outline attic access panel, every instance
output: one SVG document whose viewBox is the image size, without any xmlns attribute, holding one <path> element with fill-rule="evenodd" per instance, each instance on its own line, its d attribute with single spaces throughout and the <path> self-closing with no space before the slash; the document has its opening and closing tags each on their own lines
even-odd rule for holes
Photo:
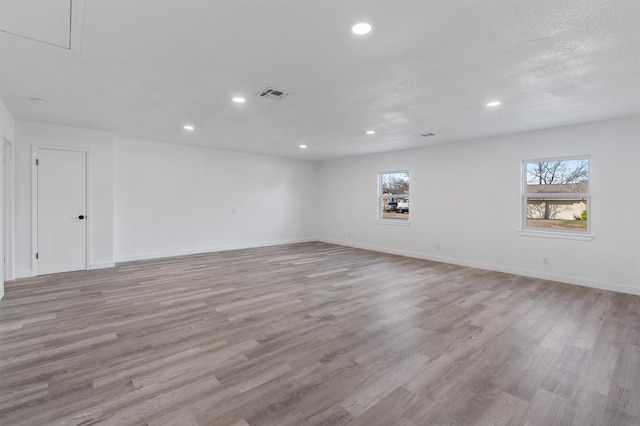
<svg viewBox="0 0 640 426">
<path fill-rule="evenodd" d="M 72 4 L 71 0 L 37 0 L 33 1 L 15 0 L 1 0 L 0 5 L 0 31 L 20 37 L 67 49 L 71 49 L 71 20 Z"/>
</svg>

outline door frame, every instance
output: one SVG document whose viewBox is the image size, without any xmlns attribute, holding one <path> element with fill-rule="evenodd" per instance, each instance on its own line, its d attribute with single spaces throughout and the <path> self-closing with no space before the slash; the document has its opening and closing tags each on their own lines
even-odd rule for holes
<svg viewBox="0 0 640 426">
<path fill-rule="evenodd" d="M 86 158 L 85 183 L 86 224 L 85 247 L 86 251 L 85 256 L 85 270 L 89 270 L 90 260 L 90 226 L 92 217 L 90 191 L 91 162 L 90 150 L 82 148 L 58 146 L 38 145 L 34 144 L 32 147 L 32 157 L 31 161 L 32 171 L 32 252 L 31 256 L 32 262 L 32 276 L 38 276 L 38 262 L 36 258 L 36 253 L 38 253 L 38 170 L 36 164 L 38 153 L 40 149 L 63 151 L 80 152 L 85 153 Z"/>
<path fill-rule="evenodd" d="M 14 279 L 14 204 L 15 200 L 14 183 L 14 144 L 7 139 L 3 137 L 3 158 L 4 162 L 3 177 L 3 207 L 4 221 L 3 225 L 4 251 L 4 281 L 10 281 Z"/>
</svg>

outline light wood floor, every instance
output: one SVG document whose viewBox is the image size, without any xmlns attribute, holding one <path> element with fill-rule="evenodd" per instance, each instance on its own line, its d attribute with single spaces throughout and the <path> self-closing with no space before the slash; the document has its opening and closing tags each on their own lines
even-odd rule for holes
<svg viewBox="0 0 640 426">
<path fill-rule="evenodd" d="M 5 425 L 303 425 L 640 425 L 640 297 L 318 243 L 308 243 L 121 264 L 114 269 L 58 274 L 6 283 L 6 297 L 0 303 L 0 424 Z"/>
</svg>

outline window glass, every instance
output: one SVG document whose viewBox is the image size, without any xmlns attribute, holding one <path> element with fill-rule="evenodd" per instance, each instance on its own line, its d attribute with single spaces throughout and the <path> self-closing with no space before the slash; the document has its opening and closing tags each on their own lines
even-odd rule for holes
<svg viewBox="0 0 640 426">
<path fill-rule="evenodd" d="M 589 158 L 576 158 L 574 159 L 561 159 L 525 161 L 524 174 L 523 228 L 528 229 L 536 229 L 552 231 L 568 231 L 589 232 L 589 212 L 590 199 L 589 184 Z"/>
<path fill-rule="evenodd" d="M 380 172 L 379 177 L 378 217 L 383 220 L 393 220 L 408 221 L 410 209 L 409 206 L 409 171 L 396 171 L 394 172 Z"/>
</svg>

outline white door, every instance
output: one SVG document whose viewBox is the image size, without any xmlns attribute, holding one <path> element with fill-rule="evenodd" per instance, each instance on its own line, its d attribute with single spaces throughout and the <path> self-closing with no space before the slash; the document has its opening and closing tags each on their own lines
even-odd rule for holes
<svg viewBox="0 0 640 426">
<path fill-rule="evenodd" d="M 86 216 L 87 204 L 87 152 L 39 148 L 37 154 L 37 274 L 44 274 L 87 269 L 87 220 Z"/>
</svg>

